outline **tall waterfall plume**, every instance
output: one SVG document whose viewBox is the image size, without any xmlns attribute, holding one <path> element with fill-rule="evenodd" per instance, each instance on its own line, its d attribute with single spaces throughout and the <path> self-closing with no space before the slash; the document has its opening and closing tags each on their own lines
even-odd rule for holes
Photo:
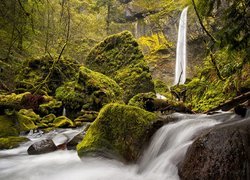
<svg viewBox="0 0 250 180">
<path fill-rule="evenodd" d="M 186 80 L 186 63 L 187 59 L 186 52 L 186 40 L 187 22 L 187 13 L 188 7 L 187 7 L 182 11 L 179 23 L 178 37 L 176 53 L 176 61 L 175 74 L 175 78 L 174 85 L 179 84 L 184 84 Z"/>
</svg>

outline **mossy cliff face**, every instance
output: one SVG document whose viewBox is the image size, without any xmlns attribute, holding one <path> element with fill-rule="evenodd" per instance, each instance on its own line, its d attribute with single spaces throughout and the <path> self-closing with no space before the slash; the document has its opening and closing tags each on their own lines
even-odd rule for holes
<svg viewBox="0 0 250 180">
<path fill-rule="evenodd" d="M 142 147 L 147 141 L 149 139 L 148 135 L 148 131 L 151 127 L 153 123 L 156 119 L 156 115 L 134 106 L 122 105 L 114 103 L 115 104 L 109 104 L 102 108 L 97 118 L 93 123 L 88 130 L 86 135 L 82 142 L 78 144 L 77 149 L 79 157 L 91 155 L 97 155 L 101 152 L 101 155 L 110 154 L 119 156 L 128 161 L 132 161 L 137 160 L 140 155 Z"/>
<path fill-rule="evenodd" d="M 89 54 L 86 60 L 86 66 L 95 71 L 100 72 L 110 77 L 116 81 L 123 89 L 125 91 L 124 95 L 124 99 L 126 102 L 135 95 L 139 93 L 149 92 L 154 91 L 154 86 L 150 72 L 148 66 L 145 61 L 142 53 L 137 43 L 130 32 L 126 31 L 124 32 L 110 36 L 96 46 L 92 50 Z"/>
<path fill-rule="evenodd" d="M 63 84 L 63 83 L 72 79 L 78 71 L 79 66 L 77 62 L 73 60 L 62 58 L 61 59 L 57 61 L 56 57 L 50 58 L 52 57 L 46 56 L 45 56 L 37 58 L 29 59 L 24 62 L 23 67 L 19 74 L 18 74 L 16 78 L 17 90 L 21 92 L 25 91 L 29 91 L 32 92 L 37 90 L 38 88 L 40 93 L 47 92 L 45 93 L 53 94 L 57 87 L 58 87 Z M 39 90 L 39 86 L 41 86 L 40 88 Z"/>
<path fill-rule="evenodd" d="M 75 81 L 69 82 L 60 87 L 56 91 L 56 98 L 62 101 L 66 108 L 70 111 L 70 110 L 78 112 L 82 109 L 89 110 L 99 111 L 104 105 L 111 102 L 122 101 L 122 96 L 123 92 L 119 85 L 115 81 L 100 73 L 91 70 L 87 68 L 82 66 L 80 69 L 77 80 Z"/>
</svg>

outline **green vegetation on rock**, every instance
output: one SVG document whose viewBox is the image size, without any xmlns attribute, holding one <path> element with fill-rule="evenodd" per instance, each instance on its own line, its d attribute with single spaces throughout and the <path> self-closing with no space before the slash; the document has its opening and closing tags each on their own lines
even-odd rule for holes
<svg viewBox="0 0 250 180">
<path fill-rule="evenodd" d="M 157 118 L 155 114 L 146 111 L 137 107 L 112 103 L 102 108 L 96 120 L 92 124 L 88 130 L 86 135 L 82 142 L 77 146 L 78 155 L 81 157 L 91 155 L 98 155 L 98 153 L 103 153 L 110 152 L 123 158 L 128 161 L 132 161 L 137 160 L 141 153 L 142 147 L 148 140 L 148 131 L 156 119 Z"/>
<path fill-rule="evenodd" d="M 25 137 L 7 137 L 5 138 L 0 138 L 0 150 L 5 149 L 10 149 L 18 147 L 20 144 L 25 142 L 29 141 L 29 139 Z"/>
<path fill-rule="evenodd" d="M 68 111 L 73 112 L 79 112 L 82 108 L 86 110 L 91 110 L 98 111 L 106 104 L 113 102 L 122 101 L 122 96 L 123 92 L 119 85 L 115 81 L 104 75 L 100 73 L 91 70 L 87 68 L 82 66 L 80 70 L 76 81 L 69 82 L 60 87 L 56 91 L 56 98 L 62 101 Z"/>
<path fill-rule="evenodd" d="M 140 107 L 139 108 L 145 109 L 146 105 L 145 104 L 148 99 L 152 99 L 157 97 L 156 96 L 155 93 L 150 92 L 148 93 L 140 93 L 136 95 L 132 98 L 129 100 L 128 105 Z"/>
<path fill-rule="evenodd" d="M 15 121 L 12 116 L 2 115 L 4 116 L 0 116 L 0 138 L 3 137 L 14 136 L 18 136 L 19 134 L 19 130 L 18 132 L 17 127 Z"/>
<path fill-rule="evenodd" d="M 34 110 L 28 110 L 22 109 L 14 115 L 17 119 L 18 126 L 18 130 L 21 132 L 22 131 L 28 131 L 34 129 L 38 128 L 37 127 L 35 124 L 36 121 L 37 123 L 40 119 L 40 116 L 35 114 L 33 111 Z"/>
<path fill-rule="evenodd" d="M 43 96 L 46 102 L 42 104 L 40 104 L 38 109 L 39 113 L 44 114 L 42 115 L 47 115 L 51 113 L 56 114 L 58 115 L 61 111 L 62 106 L 62 102 L 58 100 L 51 96 Z"/>
<path fill-rule="evenodd" d="M 145 61 L 142 53 L 137 43 L 130 32 L 124 30 L 124 32 L 107 37 L 104 41 L 95 46 L 89 54 L 86 60 L 86 66 L 95 71 L 100 72 L 112 78 L 122 87 L 125 92 L 123 98 L 126 102 L 135 95 L 139 93 L 150 92 L 154 92 L 154 86 L 151 75 L 149 71 L 149 68 Z"/>
<path fill-rule="evenodd" d="M 65 82 L 70 80 L 74 78 L 75 75 L 78 71 L 79 66 L 77 62 L 76 61 L 64 58 L 57 60 L 56 57 L 45 56 L 31 59 L 24 61 L 22 70 L 19 73 L 16 78 L 17 88 L 17 90 L 21 92 L 26 91 L 35 92 L 39 91 L 39 94 L 45 94 L 47 93 L 52 94 L 55 92 L 56 88 L 63 84 Z"/>
<path fill-rule="evenodd" d="M 56 118 L 55 118 L 53 122 L 54 126 L 58 128 L 64 128 L 71 127 L 75 127 L 75 125 L 71 120 L 64 116 L 60 116 Z"/>
</svg>

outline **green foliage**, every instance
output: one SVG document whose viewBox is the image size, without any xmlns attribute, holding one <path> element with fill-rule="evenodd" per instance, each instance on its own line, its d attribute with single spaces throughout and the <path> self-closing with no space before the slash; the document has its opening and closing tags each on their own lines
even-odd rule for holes
<svg viewBox="0 0 250 180">
<path fill-rule="evenodd" d="M 147 139 L 147 131 L 151 126 L 153 121 L 156 120 L 156 115 L 136 107 L 132 106 L 116 104 L 109 104 L 102 108 L 96 120 L 92 124 L 88 130 L 86 135 L 81 143 L 77 147 L 77 151 L 79 156 L 81 157 L 96 154 L 94 153 L 110 152 L 121 156 L 128 161 L 139 159 L 138 158 L 141 152 L 141 148 Z"/>
<path fill-rule="evenodd" d="M 20 144 L 25 142 L 29 141 L 29 139 L 25 137 L 8 137 L 6 138 L 0 138 L 0 150 L 6 149 L 10 149 L 18 147 Z"/>
</svg>

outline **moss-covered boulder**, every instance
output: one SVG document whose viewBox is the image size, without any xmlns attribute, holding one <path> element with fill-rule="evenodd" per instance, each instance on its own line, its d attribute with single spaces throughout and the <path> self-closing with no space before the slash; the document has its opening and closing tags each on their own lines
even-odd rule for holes
<svg viewBox="0 0 250 180">
<path fill-rule="evenodd" d="M 55 92 L 56 88 L 63 84 L 65 82 L 70 80 L 74 78 L 75 75 L 78 71 L 79 65 L 76 61 L 69 59 L 68 59 L 61 57 L 58 61 L 57 57 L 44 56 L 42 57 L 34 58 L 24 61 L 23 66 L 23 67 L 19 73 L 16 78 L 16 80 L 17 88 L 16 86 L 17 91 L 21 92 L 25 91 L 29 91 L 31 92 L 39 90 L 40 95 L 42 93 L 47 93 L 52 94 Z"/>
<path fill-rule="evenodd" d="M 127 161 L 133 161 L 137 160 L 141 153 L 142 148 L 144 144 L 148 141 L 149 137 L 149 131 L 157 117 L 155 114 L 146 111 L 137 107 L 112 103 L 102 108 L 96 120 L 92 124 L 89 128 L 85 137 L 82 142 L 78 144 L 77 149 L 79 157 L 97 155 L 111 156 L 114 155 L 117 157 L 121 157 Z"/>
<path fill-rule="evenodd" d="M 4 116 L 0 116 L 0 138 L 4 137 L 13 136 L 18 136 L 19 134 L 15 120 L 12 116 L 2 115 Z"/>
<path fill-rule="evenodd" d="M 148 92 L 150 93 L 140 93 L 136 95 L 132 98 L 129 100 L 128 105 L 135 106 L 142 108 L 142 109 L 146 109 L 146 102 L 150 99 L 156 98 L 156 94 L 152 92 Z"/>
<path fill-rule="evenodd" d="M 150 74 L 148 66 L 146 63 L 143 55 L 137 43 L 130 32 L 126 31 L 115 35 L 110 36 L 100 43 L 93 48 L 87 57 L 86 62 L 86 66 L 91 69 L 102 73 L 112 78 L 122 87 L 125 92 L 124 97 L 125 102 L 126 102 L 135 95 L 139 93 L 154 92 L 154 85 L 152 81 L 151 72 Z"/>
<path fill-rule="evenodd" d="M 76 115 L 76 112 L 80 112 L 81 109 L 98 111 L 106 104 L 111 102 L 122 101 L 122 94 L 123 92 L 119 85 L 113 80 L 102 74 L 91 70 L 87 68 L 82 66 L 80 69 L 77 80 L 67 83 L 60 87 L 56 91 L 56 98 L 62 101 L 66 108 L 69 113 Z"/>
<path fill-rule="evenodd" d="M 59 101 L 51 96 L 43 96 L 45 100 L 45 103 L 39 105 L 39 106 L 38 110 L 39 114 L 43 115 L 47 115 L 53 113 L 51 114 L 60 115 L 62 114 L 62 108 L 63 110 L 62 103 L 63 102 Z"/>
<path fill-rule="evenodd" d="M 5 138 L 0 138 L 0 150 L 6 149 L 10 149 L 18 147 L 20 144 L 25 142 L 29 141 L 29 139 L 25 137 L 7 137 Z"/>
<path fill-rule="evenodd" d="M 58 128 L 64 128 L 71 127 L 75 127 L 75 126 L 74 122 L 67 118 L 68 117 L 62 116 L 60 116 L 56 118 L 55 119 L 53 122 L 54 126 Z"/>
<path fill-rule="evenodd" d="M 35 129 L 38 127 L 34 124 L 37 122 L 39 122 L 40 118 L 40 116 L 35 114 L 32 110 L 21 109 L 19 112 L 15 113 L 14 117 L 16 118 L 16 121 L 18 125 L 18 129 L 20 132 L 24 131 L 28 131 L 34 129 Z"/>
<path fill-rule="evenodd" d="M 53 114 L 49 114 L 45 116 L 44 116 L 41 121 L 43 123 L 47 123 L 45 124 L 52 123 L 56 118 L 57 117 Z"/>
<path fill-rule="evenodd" d="M 30 95 L 32 94 L 29 92 L 24 92 L 26 93 L 16 94 L 15 93 L 9 94 L 4 94 L 0 95 L 0 114 L 4 114 L 4 110 L 7 109 L 18 109 L 18 110 L 22 108 L 22 100 L 23 100 L 25 96 Z"/>
</svg>

